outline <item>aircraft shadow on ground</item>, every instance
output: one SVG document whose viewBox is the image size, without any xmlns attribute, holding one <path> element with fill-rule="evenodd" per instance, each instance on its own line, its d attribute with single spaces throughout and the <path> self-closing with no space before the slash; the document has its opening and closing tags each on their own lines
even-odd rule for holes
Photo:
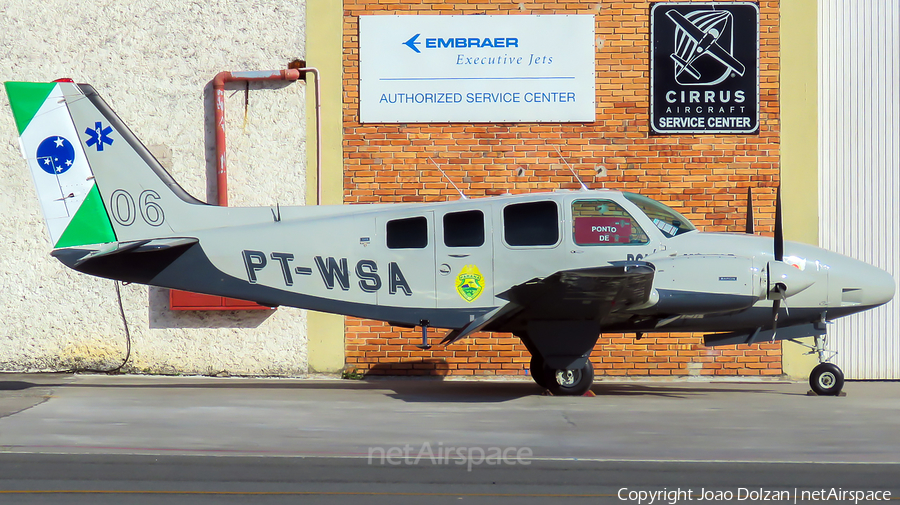
<svg viewBox="0 0 900 505">
<path fill-rule="evenodd" d="M 780 395 L 789 394 L 801 394 L 792 392 L 769 389 L 751 389 L 718 387 L 714 388 L 708 387 L 703 387 L 699 384 L 692 386 L 665 384 L 653 384 L 615 383 L 600 383 L 593 384 L 591 391 L 598 396 L 655 396 L 677 398 L 695 397 L 699 395 L 714 393 L 738 393 L 761 394 L 775 394 Z"/>
<path fill-rule="evenodd" d="M 124 376 L 119 380 L 102 384 L 73 381 L 32 382 L 25 380 L 0 380 L 0 391 L 21 391 L 36 387 L 45 388 L 185 389 L 275 390 L 362 391 L 385 391 L 386 396 L 406 402 L 475 403 L 499 403 L 527 397 L 543 396 L 547 393 L 532 382 L 516 381 L 445 381 L 443 377 L 403 377 L 381 376 L 359 380 L 323 381 L 289 380 L 268 380 L 264 379 L 249 381 L 220 378 L 189 377 L 149 383 L 132 382 L 128 379 L 142 380 L 142 376 Z M 558 397 L 588 401 L 601 401 L 605 397 L 636 397 L 643 396 L 685 399 L 702 397 L 714 393 L 789 395 L 805 396 L 805 391 L 772 389 L 763 385 L 754 388 L 742 387 L 710 387 L 702 385 L 629 383 L 600 383 L 593 384 L 591 390 L 597 398 Z M 547 398 L 552 401 L 558 398 Z"/>
<path fill-rule="evenodd" d="M 20 391 L 30 389 L 36 387 L 47 387 L 47 385 L 33 383 L 25 381 L 0 381 L 0 391 Z M 56 384 L 55 386 L 60 384 Z"/>
</svg>

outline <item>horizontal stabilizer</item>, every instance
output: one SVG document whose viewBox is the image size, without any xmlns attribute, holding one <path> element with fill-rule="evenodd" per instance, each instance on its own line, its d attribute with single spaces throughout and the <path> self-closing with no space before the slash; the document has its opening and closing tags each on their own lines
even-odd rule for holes
<svg viewBox="0 0 900 505">
<path fill-rule="evenodd" d="M 676 63 L 680 65 L 683 70 L 686 71 L 696 79 L 700 79 L 701 75 L 691 66 L 691 62 L 687 61 L 675 54 L 670 54 L 671 58 L 676 61 Z"/>
<path fill-rule="evenodd" d="M 195 238 L 167 238 L 165 239 L 149 239 L 125 242 L 114 242 L 109 244 L 105 244 L 100 248 L 89 253 L 77 260 L 73 266 L 77 267 L 87 262 L 113 255 L 131 252 L 137 253 L 157 251 L 193 244 L 199 241 Z M 59 249 L 50 254 L 56 256 L 67 249 Z"/>
</svg>

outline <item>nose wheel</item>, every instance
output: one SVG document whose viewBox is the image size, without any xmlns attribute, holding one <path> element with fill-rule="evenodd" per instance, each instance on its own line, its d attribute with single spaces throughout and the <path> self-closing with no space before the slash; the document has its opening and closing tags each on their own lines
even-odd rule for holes
<svg viewBox="0 0 900 505">
<path fill-rule="evenodd" d="M 812 346 L 793 339 L 790 340 L 811 350 L 806 354 L 817 354 L 820 363 L 811 371 L 809 378 L 809 384 L 813 393 L 819 396 L 840 396 L 844 383 L 844 376 L 842 370 L 836 365 L 827 361 L 835 356 L 838 352 L 829 350 L 825 348 L 825 335 L 819 335 L 815 337 L 815 345 Z"/>
<path fill-rule="evenodd" d="M 809 379 L 809 384 L 812 389 L 817 395 L 824 396 L 835 396 L 839 395 L 844 383 L 844 377 L 842 372 L 839 367 L 831 363 L 821 363 L 812 370 Z"/>
</svg>

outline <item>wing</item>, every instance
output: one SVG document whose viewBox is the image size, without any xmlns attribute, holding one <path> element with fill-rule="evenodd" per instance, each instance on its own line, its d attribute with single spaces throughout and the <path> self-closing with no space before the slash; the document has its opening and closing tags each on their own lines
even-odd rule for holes
<svg viewBox="0 0 900 505">
<path fill-rule="evenodd" d="M 711 55 L 730 68 L 737 74 L 741 76 L 745 73 L 746 69 L 744 65 L 721 47 L 714 41 L 707 50 Z"/>
<path fill-rule="evenodd" d="M 776 330 L 763 330 L 760 328 L 749 330 L 710 334 L 704 334 L 704 345 L 708 347 L 727 345 L 744 344 L 751 344 L 770 341 L 781 340 L 788 340 L 813 336 L 820 336 L 826 334 L 824 323 L 810 323 L 800 325 L 790 326 L 782 328 L 780 327 Z"/>
<path fill-rule="evenodd" d="M 678 27 L 685 31 L 685 33 L 697 42 L 703 39 L 705 32 L 696 27 L 692 22 L 675 9 L 671 9 L 665 13 Z"/>
<path fill-rule="evenodd" d="M 610 313 L 620 311 L 643 304 L 649 300 L 655 268 L 650 263 L 636 263 L 624 265 L 560 271 L 542 279 L 535 279 L 513 287 L 497 296 L 524 308 L 528 311 L 530 318 L 558 320 L 600 320 Z"/>
<path fill-rule="evenodd" d="M 520 311 L 521 307 L 513 303 L 507 303 L 507 304 L 497 308 L 475 319 L 462 328 L 452 330 L 440 343 L 448 345 L 464 338 L 484 328 L 488 325 L 507 318 L 510 314 L 514 314 Z"/>
<path fill-rule="evenodd" d="M 639 306 L 647 302 L 650 297 L 655 269 L 651 264 L 641 262 L 622 265 L 560 271 L 544 278 L 537 278 L 512 287 L 497 296 L 510 302 L 477 319 L 462 328 L 453 331 L 441 342 L 449 344 L 485 328 L 495 331 L 510 331 L 525 324 L 528 320 L 597 321 L 601 322 L 615 313 Z"/>
</svg>

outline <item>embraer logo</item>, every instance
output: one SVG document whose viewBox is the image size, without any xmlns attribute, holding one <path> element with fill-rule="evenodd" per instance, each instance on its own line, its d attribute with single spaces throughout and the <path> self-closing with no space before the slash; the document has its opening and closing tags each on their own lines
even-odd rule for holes
<svg viewBox="0 0 900 505">
<path fill-rule="evenodd" d="M 421 35 L 419 34 L 415 34 L 415 35 L 405 42 L 403 43 L 406 45 L 416 52 L 417 53 L 421 53 L 421 52 L 416 46 L 422 43 L 420 42 L 416 42 L 416 39 Z"/>
<path fill-rule="evenodd" d="M 433 38 L 425 38 L 424 41 L 424 47 L 430 49 L 455 48 L 504 48 L 519 47 L 518 42 L 518 38 L 514 37 L 451 37 L 445 38 L 435 37 Z M 421 34 L 417 33 L 402 43 L 417 53 L 421 53 L 419 47 L 423 42 L 417 41 Z"/>
<path fill-rule="evenodd" d="M 723 81 L 731 72 L 742 77 L 745 72 L 745 66 L 733 56 L 733 17 L 730 12 L 722 10 L 697 10 L 683 15 L 674 8 L 665 13 L 676 25 L 674 46 L 676 50 L 670 56 L 674 62 L 676 83 L 684 85 L 713 85 Z M 711 60 L 718 61 L 722 65 L 709 64 Z"/>
</svg>

